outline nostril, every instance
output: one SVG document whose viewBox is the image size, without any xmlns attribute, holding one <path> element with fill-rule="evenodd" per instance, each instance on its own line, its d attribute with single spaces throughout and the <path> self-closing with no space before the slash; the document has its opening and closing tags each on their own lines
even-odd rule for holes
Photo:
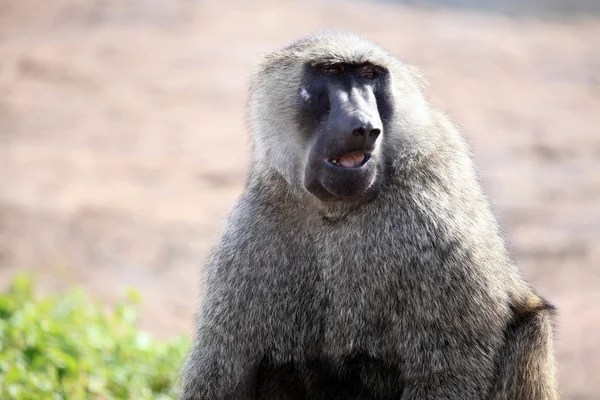
<svg viewBox="0 0 600 400">
<path fill-rule="evenodd" d="M 360 127 L 358 128 L 357 128 L 352 131 L 353 135 L 358 136 L 365 136 L 366 132 L 366 129 L 364 127 Z"/>
<path fill-rule="evenodd" d="M 381 132 L 381 130 L 379 129 L 373 129 L 369 132 L 369 136 L 375 136 L 375 137 L 379 135 Z"/>
</svg>

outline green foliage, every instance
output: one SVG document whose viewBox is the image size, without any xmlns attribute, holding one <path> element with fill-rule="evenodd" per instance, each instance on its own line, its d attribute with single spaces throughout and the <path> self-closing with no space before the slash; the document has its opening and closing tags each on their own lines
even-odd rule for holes
<svg viewBox="0 0 600 400">
<path fill-rule="evenodd" d="M 22 400 L 131 399 L 176 399 L 175 386 L 179 369 L 190 342 L 182 336 L 168 343 L 159 341 L 137 328 L 136 323 L 140 297 L 136 292 L 131 292 L 126 300 L 109 311 L 90 299 L 80 290 L 74 289 L 62 295 L 36 298 L 33 293 L 31 277 L 17 276 L 5 293 L 0 293 L 0 400 Z"/>
</svg>

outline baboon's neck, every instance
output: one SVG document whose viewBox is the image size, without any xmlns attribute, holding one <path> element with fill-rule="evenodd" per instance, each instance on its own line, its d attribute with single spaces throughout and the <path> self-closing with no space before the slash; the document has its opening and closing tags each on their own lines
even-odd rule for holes
<svg viewBox="0 0 600 400">
<path fill-rule="evenodd" d="M 441 223 L 446 224 L 455 220 L 460 215 L 464 218 L 476 219 L 492 228 L 496 228 L 496 221 L 473 170 L 473 166 L 468 155 L 446 158 L 438 151 L 422 157 L 400 157 L 389 165 L 385 171 L 381 171 L 372 193 L 363 198 L 328 202 L 323 202 L 304 189 L 300 183 L 292 185 L 274 169 L 252 169 L 246 187 L 246 193 L 282 217 L 288 216 L 295 220 L 299 217 L 313 220 L 338 221 L 350 216 L 356 217 L 368 211 L 369 219 L 378 214 L 390 215 L 416 211 L 425 213 L 433 219 L 439 219 L 443 213 L 449 217 Z"/>
</svg>

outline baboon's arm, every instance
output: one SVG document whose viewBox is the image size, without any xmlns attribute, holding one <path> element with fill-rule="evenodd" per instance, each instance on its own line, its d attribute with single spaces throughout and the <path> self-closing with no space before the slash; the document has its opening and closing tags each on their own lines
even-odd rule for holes
<svg viewBox="0 0 600 400">
<path fill-rule="evenodd" d="M 197 343 L 189 356 L 183 370 L 179 395 L 179 400 L 219 400 L 224 399 L 255 400 L 257 391 L 258 364 L 250 363 L 240 363 L 242 357 L 238 354 L 228 356 L 223 352 L 217 352 L 200 348 L 201 343 Z"/>
<path fill-rule="evenodd" d="M 538 297 L 532 294 L 526 305 L 514 307 L 514 318 L 507 328 L 505 335 L 505 343 L 498 360 L 498 375 L 489 400 L 555 400 L 559 398 L 556 380 L 554 357 L 552 320 L 553 308 Z"/>
</svg>

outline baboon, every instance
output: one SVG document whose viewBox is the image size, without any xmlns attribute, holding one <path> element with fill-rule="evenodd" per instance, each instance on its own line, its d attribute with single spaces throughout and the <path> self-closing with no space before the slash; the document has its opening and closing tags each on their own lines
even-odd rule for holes
<svg viewBox="0 0 600 400">
<path fill-rule="evenodd" d="M 553 306 L 532 291 L 511 259 L 497 221 L 482 188 L 467 143 L 454 122 L 427 102 L 424 81 L 416 70 L 367 39 L 354 34 L 327 31 L 306 37 L 264 57 L 252 75 L 249 99 L 249 120 L 253 137 L 252 162 L 245 187 L 205 265 L 203 291 L 195 338 L 181 375 L 180 400 L 219 399 L 426 399 L 557 400 L 553 342 Z"/>
</svg>

